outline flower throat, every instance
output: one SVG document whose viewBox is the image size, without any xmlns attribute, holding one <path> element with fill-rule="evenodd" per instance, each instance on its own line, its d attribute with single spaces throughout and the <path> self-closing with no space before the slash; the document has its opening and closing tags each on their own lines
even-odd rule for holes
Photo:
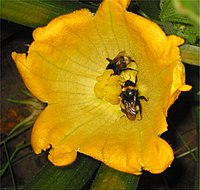
<svg viewBox="0 0 200 190">
<path fill-rule="evenodd" d="M 139 94 L 138 90 L 136 86 L 137 82 L 137 78 L 138 70 L 136 70 L 137 65 L 136 63 L 131 57 L 127 56 L 125 51 L 120 51 L 114 59 L 106 58 L 109 62 L 104 73 L 96 78 L 97 82 L 94 87 L 94 91 L 97 98 L 100 98 L 114 105 L 119 104 L 120 104 L 121 110 L 122 112 L 126 114 L 127 118 L 133 122 L 136 118 L 137 114 L 139 114 L 139 120 L 143 119 L 142 118 L 142 109 L 140 101 L 141 100 L 149 101 L 147 100 L 149 99 L 143 96 L 139 96 Z"/>
</svg>

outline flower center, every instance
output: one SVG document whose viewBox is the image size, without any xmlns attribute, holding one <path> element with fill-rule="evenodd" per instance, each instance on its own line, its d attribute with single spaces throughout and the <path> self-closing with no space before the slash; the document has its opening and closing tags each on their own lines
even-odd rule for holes
<svg viewBox="0 0 200 190">
<path fill-rule="evenodd" d="M 97 82 L 94 87 L 94 91 L 97 98 L 100 98 L 108 102 L 109 102 L 114 105 L 119 104 L 120 102 L 121 84 L 119 84 L 124 82 L 124 79 L 119 75 L 113 75 L 113 70 L 109 69 L 108 70 L 104 70 L 106 71 L 101 75 L 96 78 Z"/>
<path fill-rule="evenodd" d="M 120 103 L 121 99 L 122 88 L 127 80 L 130 80 L 134 82 L 136 81 L 136 76 L 138 72 L 135 68 L 136 64 L 134 60 L 132 58 L 125 55 L 125 51 L 122 51 L 112 60 L 108 58 L 107 59 L 109 62 L 104 73 L 96 78 L 97 82 L 94 87 L 94 90 L 96 97 L 104 100 L 114 105 L 116 105 Z"/>
</svg>

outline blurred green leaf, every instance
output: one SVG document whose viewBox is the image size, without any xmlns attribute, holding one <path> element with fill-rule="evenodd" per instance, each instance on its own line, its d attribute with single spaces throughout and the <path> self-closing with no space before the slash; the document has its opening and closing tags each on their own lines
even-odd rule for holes
<svg viewBox="0 0 200 190">
<path fill-rule="evenodd" d="M 16 190 L 16 182 L 14 176 L 13 169 L 10 158 L 8 150 L 7 145 L 6 143 L 3 144 L 4 146 L 5 151 L 8 164 L 8 166 L 11 178 L 12 184 L 12 189 L 15 190 Z"/>
<path fill-rule="evenodd" d="M 13 165 L 14 159 L 16 157 L 17 153 L 18 153 L 23 150 L 31 146 L 29 145 L 31 144 L 24 144 L 26 145 L 22 145 L 17 147 L 16 148 L 13 153 L 9 156 L 9 161 L 8 161 L 4 164 L 1 165 L 0 170 L 0 177 L 2 177 L 9 166 L 9 164 Z M 17 161 L 21 159 L 22 158 L 18 158 Z M 27 156 L 26 154 L 25 156 Z M 29 154 L 30 156 L 30 153 Z M 15 161 L 16 163 L 16 160 Z"/>
<path fill-rule="evenodd" d="M 82 189 L 83 187 L 86 183 L 92 177 L 99 166 L 100 163 L 98 161 L 86 156 L 79 154 L 76 161 L 72 164 L 68 166 L 64 167 L 57 167 L 53 165 L 50 163 L 46 164 L 41 170 L 35 177 L 33 180 L 25 189 L 30 189 L 28 190 L 35 189 L 43 189 L 41 190 L 57 189 L 61 190 L 62 189 Z"/>
<path fill-rule="evenodd" d="M 178 22 L 187 24 L 191 24 L 191 21 L 186 17 L 177 12 L 175 8 L 174 9 L 173 1 L 171 0 L 165 0 L 161 6 L 161 8 L 160 17 L 161 21 L 168 22 L 166 21 L 174 22 Z"/>
<path fill-rule="evenodd" d="M 45 25 L 54 18 L 60 15 L 72 12 L 73 11 L 78 10 L 82 8 L 87 8 L 91 10 L 91 11 L 95 11 L 96 7 L 89 4 L 83 3 L 75 0 L 73 1 L 63 0 L 65 1 L 59 1 L 39 0 L 0 0 L 1 10 L 1 18 L 7 20 L 23 25 L 34 28 L 36 27 Z"/>
<path fill-rule="evenodd" d="M 197 26 L 200 26 L 200 22 L 199 13 L 200 9 L 199 8 L 199 0 L 194 0 L 190 1 L 186 0 L 175 0 L 177 1 L 173 1 L 174 7 L 176 8 L 177 12 L 181 14 L 182 15 L 184 15 L 191 19 Z"/>
<path fill-rule="evenodd" d="M 137 189 L 138 184 L 140 177 L 141 176 L 138 176 L 121 172 L 113 169 L 103 164 L 102 164 L 99 170 L 98 171 L 97 176 L 96 176 L 94 181 L 92 184 L 91 190 L 112 190 L 116 189 L 114 190 L 120 189 L 118 190 L 125 189 L 130 189 L 132 190 Z"/>
</svg>

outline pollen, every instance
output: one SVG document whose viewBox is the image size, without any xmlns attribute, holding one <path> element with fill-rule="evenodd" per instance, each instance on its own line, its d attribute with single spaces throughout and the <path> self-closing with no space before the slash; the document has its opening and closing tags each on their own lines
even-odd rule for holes
<svg viewBox="0 0 200 190">
<path fill-rule="evenodd" d="M 101 99 L 110 103 L 114 105 L 116 105 L 120 103 L 121 99 L 120 95 L 122 91 L 122 88 L 125 83 L 125 81 L 130 79 L 131 80 L 135 81 L 136 72 L 131 70 L 129 72 L 128 70 L 123 72 L 121 75 L 113 75 L 114 71 L 110 69 L 106 70 L 105 69 L 104 73 L 96 78 L 97 82 L 94 87 L 94 92 L 97 98 Z"/>
<path fill-rule="evenodd" d="M 119 75 L 113 75 L 114 71 L 110 69 L 106 70 L 105 69 L 104 73 L 96 78 L 97 82 L 94 87 L 94 90 L 96 97 L 104 100 L 114 105 L 116 105 L 120 103 L 121 84 L 125 82 L 125 79 Z"/>
</svg>

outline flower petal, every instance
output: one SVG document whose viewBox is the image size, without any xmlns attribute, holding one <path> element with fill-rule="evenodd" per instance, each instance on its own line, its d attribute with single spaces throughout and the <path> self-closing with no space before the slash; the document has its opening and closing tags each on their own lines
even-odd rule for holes
<svg viewBox="0 0 200 190">
<path fill-rule="evenodd" d="M 12 53 L 14 59 L 28 89 L 40 100 L 49 104 L 38 118 L 33 128 L 31 142 L 34 150 L 37 154 L 50 148 L 49 159 L 56 165 L 62 166 L 69 164 L 75 160 L 77 151 L 91 156 L 118 170 L 135 174 L 141 174 L 142 169 L 155 173 L 159 173 L 165 170 L 171 163 L 173 159 L 173 152 L 171 148 L 160 136 L 167 128 L 166 117 L 168 108 L 176 99 L 181 91 L 186 91 L 191 88 L 185 84 L 185 75 L 179 52 L 178 46 L 183 43 L 182 39 L 173 35 L 168 36 L 154 23 L 140 16 L 126 11 L 130 0 L 104 0 L 100 6 L 95 16 L 85 9 L 61 16 L 53 20 L 45 27 L 38 28 L 33 32 L 34 41 L 29 48 L 28 55 Z M 122 79 L 116 78 L 121 76 L 113 76 L 111 81 L 110 74 L 105 79 L 103 74 L 108 64 L 107 58 L 112 59 L 121 51 L 125 51 L 136 62 L 138 73 L 137 87 L 139 91 L 139 95 L 147 97 L 148 101 L 141 100 L 142 120 L 130 121 L 122 111 L 119 104 L 120 84 L 115 82 Z M 96 90 L 97 85 L 102 85 L 101 81 L 106 84 L 108 94 L 104 98 L 104 91 Z M 110 96 L 115 96 L 115 100 L 111 103 Z"/>
</svg>

